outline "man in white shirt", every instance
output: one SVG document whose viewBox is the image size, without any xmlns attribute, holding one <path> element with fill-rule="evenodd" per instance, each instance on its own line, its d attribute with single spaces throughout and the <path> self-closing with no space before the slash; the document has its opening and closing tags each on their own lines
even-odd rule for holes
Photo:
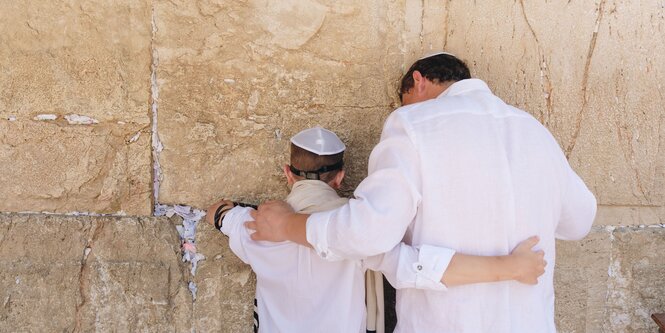
<svg viewBox="0 0 665 333">
<path fill-rule="evenodd" d="M 263 204 L 247 227 L 255 230 L 252 239 L 275 241 L 289 240 L 312 247 L 324 258 L 362 258 L 388 251 L 401 241 L 416 247 L 426 244 L 455 249 L 460 252 L 477 255 L 505 255 L 521 240 L 531 235 L 538 235 L 548 263 L 555 263 L 555 239 L 573 240 L 582 238 L 588 233 L 595 217 L 596 203 L 594 196 L 570 167 L 559 146 L 548 130 L 529 114 L 506 104 L 492 93 L 483 80 L 471 79 L 468 68 L 462 61 L 446 52 L 419 59 L 403 77 L 401 87 L 402 107 L 393 112 L 385 122 L 380 142 L 370 156 L 368 176 L 358 187 L 349 203 L 333 211 L 311 214 L 296 214 L 284 203 L 276 201 Z M 553 265 L 549 265 L 536 286 L 529 286 L 512 281 L 460 286 L 437 292 L 432 285 L 415 283 L 415 288 L 398 290 L 397 303 L 398 322 L 396 332 L 556 332 L 554 321 Z M 440 254 L 421 250 L 413 269 L 417 281 L 435 273 L 431 268 Z M 446 279 L 447 271 L 440 280 L 450 287 L 460 282 Z M 454 257 L 447 269 L 453 269 Z"/>
<path fill-rule="evenodd" d="M 401 242 L 388 253 L 361 260 L 351 260 L 327 261 L 321 258 L 312 249 L 290 242 L 253 242 L 249 232 L 242 224 L 250 218 L 251 207 L 236 206 L 226 199 L 208 208 L 208 221 L 229 237 L 229 247 L 244 262 L 251 265 L 257 276 L 255 330 L 265 333 L 270 332 L 365 332 L 365 282 L 363 278 L 366 269 L 385 271 L 388 280 L 396 285 L 397 275 L 408 285 L 409 281 L 416 281 L 416 273 L 410 268 L 417 260 L 418 250 Z M 292 189 L 286 201 L 296 211 L 304 213 L 321 212 L 339 207 L 347 203 L 348 199 L 339 197 L 336 191 L 344 178 L 343 161 L 344 145 L 334 133 L 319 127 L 303 130 L 291 139 L 291 165 L 284 165 L 284 174 Z M 531 283 L 545 270 L 541 254 L 530 250 L 536 240 L 528 240 L 517 247 L 513 254 L 500 258 L 464 256 L 451 266 L 455 268 L 466 263 L 478 272 L 475 278 L 487 281 L 513 279 Z M 445 248 L 425 247 L 421 250 L 438 251 L 441 255 L 435 265 L 444 269 L 452 257 L 462 255 Z M 396 265 L 401 262 L 409 264 L 400 270 Z M 439 276 L 434 284 L 442 287 Z M 376 320 L 377 328 L 381 331 L 381 322 Z"/>
</svg>

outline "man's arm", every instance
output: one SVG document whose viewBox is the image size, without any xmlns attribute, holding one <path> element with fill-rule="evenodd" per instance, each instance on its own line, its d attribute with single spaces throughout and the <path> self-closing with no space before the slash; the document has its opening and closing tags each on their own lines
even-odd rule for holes
<svg viewBox="0 0 665 333">
<path fill-rule="evenodd" d="M 354 193 L 355 199 L 351 199 L 348 204 L 332 211 L 316 213 L 309 216 L 296 214 L 285 208 L 286 203 L 272 202 L 260 206 L 255 217 L 256 223 L 249 223 L 248 227 L 257 231 L 251 237 L 256 240 L 282 241 L 289 240 L 303 245 L 310 244 L 320 256 L 328 258 L 360 259 L 389 251 L 401 241 L 409 225 L 414 219 L 421 199 L 419 158 L 415 147 L 400 119 L 393 114 L 386 122 L 383 130 L 381 142 L 373 149 L 369 163 L 369 175 L 358 187 Z"/>
<path fill-rule="evenodd" d="M 395 288 L 412 288 L 444 291 L 448 287 L 476 283 L 482 283 L 512 280 L 527 284 L 537 284 L 537 278 L 544 273 L 546 264 L 543 251 L 534 251 L 533 247 L 538 244 L 538 237 L 534 236 L 520 243 L 509 255 L 499 256 L 480 256 L 461 254 L 449 249 L 427 245 L 417 248 L 402 243 L 387 253 L 368 258 L 363 262 L 366 268 L 382 272 Z"/>
<path fill-rule="evenodd" d="M 441 280 L 442 283 L 449 287 L 453 286 L 476 283 L 504 281 L 509 280 L 515 280 L 522 283 L 534 285 L 538 283 L 538 277 L 544 274 L 547 263 L 544 259 L 544 253 L 542 250 L 534 251 L 533 247 L 537 245 L 539 238 L 534 236 L 522 242 L 512 251 L 510 255 L 498 256 L 477 256 L 461 254 L 457 253 L 452 259 Z"/>
</svg>

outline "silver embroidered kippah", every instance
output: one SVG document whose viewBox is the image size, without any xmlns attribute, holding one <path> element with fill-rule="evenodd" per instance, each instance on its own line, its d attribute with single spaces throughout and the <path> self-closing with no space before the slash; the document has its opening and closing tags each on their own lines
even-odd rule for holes
<svg viewBox="0 0 665 333">
<path fill-rule="evenodd" d="M 346 147 L 336 134 L 328 130 L 321 127 L 315 127 L 304 130 L 293 136 L 290 140 L 293 144 L 301 148 L 318 155 L 333 155 L 344 151 Z"/>
</svg>

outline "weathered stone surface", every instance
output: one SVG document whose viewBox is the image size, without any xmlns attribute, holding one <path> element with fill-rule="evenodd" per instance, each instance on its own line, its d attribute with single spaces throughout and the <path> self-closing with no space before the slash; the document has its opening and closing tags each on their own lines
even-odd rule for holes
<svg viewBox="0 0 665 333">
<path fill-rule="evenodd" d="M 498 1 L 491 4 L 449 1 L 448 23 L 445 29 L 447 49 L 467 60 L 476 76 L 486 80 L 496 93 L 507 101 L 530 112 L 544 123 L 558 139 L 573 165 L 604 205 L 639 206 L 663 206 L 665 198 L 665 118 L 662 109 L 665 97 L 660 91 L 665 73 L 665 38 L 654 38 L 664 34 L 665 10 L 661 1 L 600 0 L 575 2 L 567 1 L 536 2 L 522 1 Z"/>
<path fill-rule="evenodd" d="M 596 332 L 602 325 L 606 318 L 605 306 L 608 282 L 607 272 L 610 261 L 612 246 L 609 232 L 595 231 L 584 239 L 578 242 L 557 241 L 557 255 L 555 271 L 555 291 L 556 303 L 555 308 L 559 332 Z"/>
<path fill-rule="evenodd" d="M 87 115 L 101 122 L 120 121 L 149 124 L 148 103 L 150 88 L 150 54 L 151 31 L 150 8 L 147 1 L 137 0 L 127 0 L 110 2 L 97 0 L 52 2 L 48 1 L 20 1 L 2 0 L 0 4 L 0 76 L 0 117 L 5 119 L 12 114 L 20 119 L 31 119 L 38 114 L 54 114 L 62 116 L 69 114 Z"/>
<path fill-rule="evenodd" d="M 151 178 L 150 133 L 146 127 L 134 124 L 118 125 L 109 124 L 68 126 L 49 122 L 0 121 L 0 199 L 0 211 L 33 211 L 66 212 L 76 211 L 141 215 L 149 215 L 152 209 Z M 133 138 L 138 134 L 138 138 L 133 142 Z"/>
<path fill-rule="evenodd" d="M 82 211 L 105 213 L 149 214 L 151 206 L 150 181 L 152 171 L 149 152 L 149 113 L 151 46 L 151 29 L 150 8 L 147 1 L 131 0 L 117 2 L 68 0 L 60 2 L 38 1 L 0 1 L 0 184 L 0 211 L 49 211 L 53 212 Z M 71 118 L 75 115 L 90 117 L 86 120 L 99 125 L 72 125 L 81 121 Z M 51 115 L 57 119 L 46 124 L 32 119 L 40 115 Z M 139 131 L 144 131 L 141 140 L 127 147 L 127 142 Z"/>
<path fill-rule="evenodd" d="M 662 312 L 665 307 L 665 245 L 665 228 L 647 228 L 641 229 L 619 228 L 613 232 L 614 239 L 613 243 L 612 260 L 609 268 L 610 284 L 608 285 L 607 320 L 603 326 L 603 330 L 609 332 L 641 332 L 656 331 L 657 327 L 650 317 L 651 313 Z"/>
<path fill-rule="evenodd" d="M 280 197 L 286 194 L 280 166 L 287 161 L 288 138 L 306 127 L 322 125 L 338 133 L 349 145 L 347 194 L 363 178 L 370 149 L 378 140 L 383 120 L 396 105 L 395 84 L 404 66 L 425 50 L 422 45 L 435 48 L 441 44 L 433 36 L 435 23 L 421 24 L 423 20 L 440 22 L 441 6 L 423 18 L 422 2 L 410 1 L 406 4 L 381 1 L 348 1 L 254 0 L 245 2 L 187 1 L 158 1 L 155 6 L 156 49 L 159 59 L 157 78 L 159 89 L 159 133 L 165 148 L 160 157 L 163 174 L 159 198 L 162 203 L 182 203 L 203 207 L 221 195 L 251 201 Z"/>
<path fill-rule="evenodd" d="M 199 263 L 196 275 L 194 279 L 198 289 L 196 302 L 194 303 L 193 328 L 198 332 L 210 331 L 219 332 L 252 332 L 255 286 L 256 280 L 251 268 L 235 256 L 228 247 L 228 238 L 208 224 L 200 223 L 197 229 L 197 249 L 206 256 L 206 260 Z"/>
<path fill-rule="evenodd" d="M 166 219 L 150 218 L 75 217 L 34 215 L 14 215 L 0 214 L 0 310 L 0 331 L 113 331 L 180 332 L 189 331 L 192 306 L 191 296 L 187 288 L 189 273 L 181 262 L 179 252 L 179 238 L 173 224 Z"/>
<path fill-rule="evenodd" d="M 610 227 L 595 228 L 587 238 L 578 242 L 558 242 L 557 247 L 557 266 L 555 273 L 556 311 L 559 332 L 654 332 L 658 329 L 649 317 L 652 313 L 662 311 L 665 307 L 665 261 L 662 254 L 665 253 L 665 227 L 659 226 L 641 228 L 637 227 L 614 228 Z"/>
</svg>

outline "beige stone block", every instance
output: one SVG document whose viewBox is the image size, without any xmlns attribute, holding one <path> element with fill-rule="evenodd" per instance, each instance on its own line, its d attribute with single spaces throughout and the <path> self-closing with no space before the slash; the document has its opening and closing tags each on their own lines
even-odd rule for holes
<svg viewBox="0 0 665 333">
<path fill-rule="evenodd" d="M 72 218 L 64 218 L 60 216 L 51 216 L 24 214 L 18 215 L 0 214 L 0 259 L 4 260 L 25 258 L 29 258 L 30 263 L 37 264 L 46 264 L 55 262 L 78 263 L 82 259 L 86 242 L 91 226 L 83 221 Z"/>
<path fill-rule="evenodd" d="M 601 332 L 600 327 L 606 319 L 605 303 L 608 281 L 607 271 L 611 255 L 611 244 L 610 233 L 603 229 L 595 229 L 591 234 L 581 241 L 557 241 L 557 255 L 555 273 L 555 308 L 557 327 L 561 333 L 583 332 Z"/>
<path fill-rule="evenodd" d="M 662 312 L 665 307 L 665 256 L 665 227 L 652 228 L 618 228 L 614 231 L 613 254 L 609 269 L 610 280 L 607 305 L 608 318 L 602 328 L 607 332 L 643 332 L 656 331 L 657 327 L 650 317 L 651 313 Z"/>
<path fill-rule="evenodd" d="M 228 238 L 208 224 L 200 223 L 197 229 L 197 249 L 206 256 L 206 260 L 200 262 L 194 280 L 198 287 L 197 297 L 194 307 L 193 326 L 196 331 L 234 332 L 253 332 L 253 315 L 256 278 L 250 267 L 235 256 L 228 246 Z"/>
<path fill-rule="evenodd" d="M 559 332 L 648 332 L 657 330 L 655 325 L 649 317 L 652 313 L 662 311 L 665 305 L 665 260 L 662 255 L 665 251 L 665 228 L 659 225 L 647 227 L 595 227 L 586 239 L 576 242 L 557 242 L 557 265 L 555 272 L 556 316 Z"/>
<path fill-rule="evenodd" d="M 191 331 L 192 299 L 187 287 L 189 272 L 182 262 L 179 252 L 180 241 L 174 226 L 169 220 L 162 218 L 135 218 L 83 217 L 0 214 L 0 332 L 29 331 L 124 331 L 159 332 L 182 332 Z"/>
<path fill-rule="evenodd" d="M 665 224 L 665 206 L 599 206 L 597 212 L 595 222 L 596 225 L 629 226 Z"/>
<path fill-rule="evenodd" d="M 183 313 L 175 308 L 178 292 L 188 293 L 186 283 L 178 266 L 171 267 L 168 263 L 156 261 L 150 262 L 105 262 L 97 261 L 90 263 L 87 269 L 91 271 L 86 275 L 89 286 L 87 297 L 80 311 L 81 324 L 80 329 L 84 331 L 153 332 L 172 332 L 185 331 L 189 328 L 188 317 L 189 313 Z M 180 301 L 186 301 L 186 297 L 181 297 Z M 175 276 L 179 278 L 175 280 L 170 279 Z M 187 304 L 179 304 L 181 308 Z"/>
<path fill-rule="evenodd" d="M 48 263 L 30 262 L 29 258 L 8 258 L 3 255 L 0 259 L 0 332 L 56 332 L 73 331 L 75 324 L 76 311 L 78 303 L 78 278 L 80 270 L 80 263 L 72 261 L 68 262 L 54 262 Z"/>
<path fill-rule="evenodd" d="M 106 124 L 70 126 L 59 122 L 21 121 L 0 121 L 0 183 L 4 185 L 0 187 L 0 211 L 25 211 L 68 212 L 77 211 L 103 213 L 121 213 L 133 215 L 150 215 L 152 208 L 152 167 L 150 151 L 150 133 L 148 127 L 135 124 Z"/>
<path fill-rule="evenodd" d="M 150 122 L 148 104 L 150 91 L 151 35 L 151 13 L 148 1 L 139 0 L 107 1 L 91 0 L 81 1 L 71 0 L 55 2 L 45 1 L 20 1 L 2 0 L 0 4 L 0 93 L 0 119 L 14 116 L 20 119 L 31 119 L 39 114 L 54 114 L 61 118 L 67 115 L 75 114 L 88 116 L 100 122 L 123 121 L 146 125 Z"/>
<path fill-rule="evenodd" d="M 411 43 L 422 43 L 419 34 L 422 25 L 412 26 L 406 34 L 405 4 L 379 1 L 263 1 L 255 0 L 233 5 L 217 2 L 158 1 L 155 8 L 156 49 L 159 59 L 157 78 L 159 89 L 158 127 L 164 148 L 159 157 L 163 175 L 158 201 L 165 203 L 181 203 L 203 207 L 222 195 L 237 199 L 254 201 L 282 197 L 286 194 L 280 166 L 285 162 L 290 136 L 307 127 L 323 125 L 345 137 L 349 148 L 350 175 L 347 193 L 364 177 L 370 149 L 377 143 L 384 118 L 396 107 L 396 83 L 406 63 L 422 52 Z M 285 17 L 299 17 L 293 21 Z"/>
<path fill-rule="evenodd" d="M 569 157 L 572 165 L 585 180 L 602 204 L 630 206 L 662 206 L 665 199 L 665 155 L 662 150 L 665 130 L 662 108 L 664 97 L 659 91 L 665 74 L 665 39 L 653 37 L 660 36 L 665 17 L 654 13 L 662 13 L 662 3 L 655 1 L 554 1 L 550 2 L 500 1 L 491 5 L 450 2 L 446 38 L 446 48 L 469 62 L 474 75 L 487 81 L 496 94 L 508 102 L 533 114 L 551 130 Z"/>
<path fill-rule="evenodd" d="M 151 206 L 150 117 L 151 11 L 148 1 L 126 0 L 113 2 L 68 0 L 59 2 L 39 1 L 0 1 L 0 119 L 0 182 L 4 185 L 0 191 L 0 211 L 26 211 L 118 213 L 150 215 Z M 144 132 L 136 143 L 131 139 L 140 131 Z M 98 125 L 80 125 L 81 121 Z M 54 120 L 35 121 L 41 117 Z"/>
</svg>

